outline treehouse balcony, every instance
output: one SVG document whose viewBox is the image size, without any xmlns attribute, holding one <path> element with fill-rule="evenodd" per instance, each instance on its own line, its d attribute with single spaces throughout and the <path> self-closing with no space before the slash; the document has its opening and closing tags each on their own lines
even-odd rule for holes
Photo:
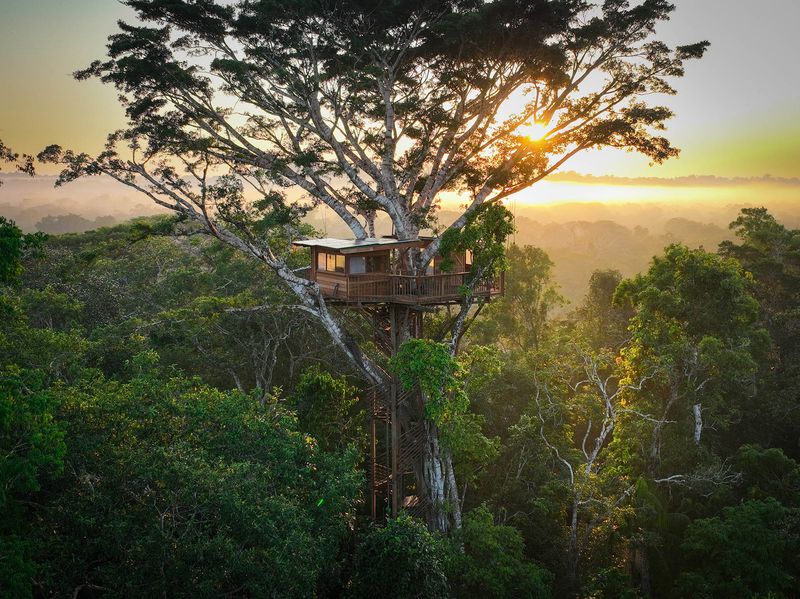
<svg viewBox="0 0 800 599">
<path fill-rule="evenodd" d="M 343 275 L 317 274 L 316 281 L 320 284 L 325 299 L 350 303 L 395 303 L 412 305 L 457 303 L 461 300 L 463 286 L 467 283 L 468 272 L 427 275 L 413 275 L 378 273 Z M 474 296 L 488 298 L 502 294 L 502 275 L 498 281 L 479 283 L 474 290 Z"/>
<path fill-rule="evenodd" d="M 327 239 L 299 240 L 296 245 L 310 248 L 312 255 L 311 266 L 307 273 L 308 278 L 318 283 L 325 298 L 330 301 L 345 303 L 393 303 L 411 305 L 439 305 L 457 303 L 462 299 L 464 290 L 469 281 L 472 258 L 469 252 L 451 257 L 452 272 L 442 272 L 441 267 L 442 257 L 436 256 L 425 274 L 412 274 L 404 271 L 400 266 L 406 263 L 406 252 L 413 249 L 424 249 L 431 240 L 423 239 L 401 241 L 394 238 L 383 238 L 359 240 Z M 497 280 L 480 282 L 474 287 L 473 296 L 483 298 L 490 298 L 502 295 L 504 281 L 502 275 Z"/>
</svg>

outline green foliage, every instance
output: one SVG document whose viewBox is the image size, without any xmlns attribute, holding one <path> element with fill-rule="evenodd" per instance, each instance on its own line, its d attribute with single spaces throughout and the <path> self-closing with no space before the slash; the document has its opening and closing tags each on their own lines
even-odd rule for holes
<svg viewBox="0 0 800 599">
<path fill-rule="evenodd" d="M 334 376 L 317 365 L 309 368 L 301 374 L 290 399 L 292 407 L 296 411 L 300 428 L 311 435 L 320 445 L 323 450 L 343 449 L 351 444 L 365 451 L 367 442 L 363 423 L 367 420 L 364 411 L 358 409 L 359 397 L 357 388 L 348 382 L 347 378 Z"/>
<path fill-rule="evenodd" d="M 609 567 L 593 573 L 583 589 L 582 596 L 593 599 L 640 599 L 642 596 L 637 589 L 631 587 L 630 574 L 619 567 Z"/>
<path fill-rule="evenodd" d="M 46 236 L 41 233 L 31 234 L 23 234 L 14 222 L 0 216 L 0 285 L 10 285 L 18 282 L 23 270 L 21 260 L 24 252 L 40 248 Z"/>
<path fill-rule="evenodd" d="M 506 418 L 512 434 L 504 435 L 499 454 L 478 480 L 472 501 L 486 500 L 494 512 L 522 531 L 530 555 L 540 558 L 557 575 L 556 592 L 610 597 L 669 592 L 677 575 L 687 567 L 681 557 L 681 544 L 691 519 L 713 515 L 737 497 L 780 497 L 783 502 L 795 492 L 794 464 L 780 453 L 742 449 L 737 467 L 742 471 L 742 489 L 734 487 L 739 475 L 732 471 L 733 456 L 741 443 L 742 417 L 750 411 L 768 340 L 760 324 L 753 282 L 736 261 L 673 245 L 655 259 L 649 271 L 620 285 L 619 273 L 603 272 L 594 275 L 585 304 L 564 323 L 551 323 L 538 352 L 525 345 L 504 344 L 501 375 L 475 408 L 492 419 Z M 524 376 L 534 376 L 536 383 L 527 396 L 537 398 L 526 405 L 518 397 Z M 694 440 L 693 406 L 701 405 L 703 426 L 699 443 Z M 580 562 L 574 584 L 563 557 L 578 554 Z M 615 422 L 594 460 L 592 453 L 609 418 Z M 574 513 L 577 518 L 575 529 L 577 549 L 571 553 L 569 520 Z M 652 482 L 679 472 L 680 486 Z M 775 473 L 758 480 L 756 472 Z M 511 335 L 525 326 L 508 327 Z M 517 379 L 506 382 L 504 371 Z"/>
<path fill-rule="evenodd" d="M 605 348 L 618 349 L 628 340 L 628 323 L 633 314 L 633 310 L 628 306 L 621 306 L 615 305 L 613 299 L 616 290 L 623 278 L 617 270 L 593 271 L 589 281 L 589 289 L 582 306 L 576 311 L 580 323 L 581 335 L 593 349 L 598 350 Z"/>
<path fill-rule="evenodd" d="M 773 344 L 768 363 L 761 373 L 763 381 L 759 388 L 758 408 L 750 411 L 744 421 L 749 425 L 746 434 L 763 444 L 780 446 L 795 458 L 800 458 L 800 447 L 796 442 L 800 430 L 795 416 L 796 398 L 800 389 L 800 342 L 797 332 L 800 328 L 800 311 L 797 300 L 800 289 L 800 230 L 787 229 L 763 208 L 748 208 L 730 225 L 742 243 L 727 241 L 720 244 L 720 253 L 738 260 L 754 277 L 753 291 L 760 305 L 760 322 L 769 331 Z"/>
<path fill-rule="evenodd" d="M 553 264 L 543 250 L 532 246 L 519 247 L 515 244 L 510 246 L 507 252 L 508 271 L 506 275 L 504 296 L 490 303 L 483 311 L 483 316 L 474 326 L 469 336 L 482 343 L 501 343 L 505 346 L 523 350 L 537 348 L 543 341 L 549 325 L 548 318 L 551 312 L 565 301 L 558 293 L 552 282 L 552 270 Z"/>
<path fill-rule="evenodd" d="M 634 385 L 639 381 L 646 381 L 641 391 L 627 393 L 625 401 L 639 411 L 657 415 L 666 420 L 680 419 L 682 426 L 668 426 L 662 439 L 659 429 L 651 440 L 652 424 L 636 418 L 625 419 L 631 426 L 617 440 L 623 439 L 629 456 L 639 453 L 655 458 L 648 463 L 653 472 L 674 472 L 696 444 L 687 433 L 693 430 L 691 406 L 700 405 L 705 422 L 713 420 L 715 429 L 701 433 L 710 441 L 709 449 L 720 448 L 748 408 L 753 395 L 754 379 L 769 343 L 768 333 L 758 324 L 758 304 L 751 292 L 751 279 L 734 260 L 677 245 L 667 247 L 664 255 L 654 259 L 648 272 L 621 283 L 615 292 L 615 303 L 630 306 L 636 311 L 630 326 L 632 337 L 630 345 L 622 350 L 620 364 L 625 371 L 624 381 Z M 672 464 L 661 460 L 662 442 L 671 444 Z M 633 449 L 636 437 L 646 446 Z"/>
<path fill-rule="evenodd" d="M 39 490 L 39 479 L 42 474 L 57 473 L 62 469 L 65 450 L 63 427 L 53 418 L 58 401 L 43 386 L 44 378 L 41 372 L 23 370 L 15 366 L 8 366 L 0 372 L 0 450 L 4 457 L 0 464 L 0 508 L 7 511 L 15 496 Z"/>
<path fill-rule="evenodd" d="M 171 237 L 176 223 L 155 219 L 95 232 L 50 239 L 42 249 L 46 261 L 26 259 L 25 288 L 5 288 L 0 295 L 0 361 L 17 365 L 3 375 L 3 447 L 10 442 L 4 495 L 0 569 L 3 593 L 15 596 L 30 592 L 31 580 L 42 592 L 69 595 L 80 586 L 112 589 L 115 594 L 216 596 L 227 591 L 277 596 L 311 596 L 322 579 L 331 579 L 363 484 L 359 452 L 344 447 L 356 431 L 327 453 L 298 423 L 283 401 L 245 378 L 242 361 L 266 340 L 281 338 L 281 326 L 295 329 L 295 343 L 305 344 L 303 324 L 284 318 L 279 306 L 271 305 L 268 314 L 252 308 L 282 298 L 262 269 L 203 239 Z M 155 347 L 210 377 L 235 365 L 248 393 L 226 393 L 174 372 L 158 368 L 152 350 L 133 359 L 137 351 Z M 68 430 L 64 474 L 44 462 L 47 422 L 59 431 Z M 56 420 L 33 419 L 45 403 Z M 35 425 L 40 428 L 32 445 L 21 438 Z M 85 368 L 101 365 L 106 376 Z M 275 368 L 267 351 L 262 364 Z M 15 453 L 17 447 L 31 447 L 29 454 Z"/>
<path fill-rule="evenodd" d="M 583 307 L 557 320 L 543 298 L 551 290 L 549 258 L 533 248 L 510 248 L 508 285 L 516 298 L 504 315 L 487 305 L 464 352 L 454 358 L 446 345 L 427 340 L 410 340 L 391 364 L 401 384 L 423 390 L 461 486 L 466 483 L 464 527 L 445 540 L 404 515 L 381 529 L 356 527 L 362 489 L 363 433 L 355 388 L 346 373 L 306 367 L 328 352 L 304 316 L 281 306 L 286 296 L 266 270 L 203 237 L 174 237 L 186 224 L 153 218 L 100 231 L 48 239 L 40 249 L 45 261 L 23 251 L 21 278 L 0 290 L 0 476 L 0 594 L 71 596 L 78 587 L 112 595 L 237 596 L 541 596 L 632 597 L 643 596 L 794 596 L 800 584 L 800 469 L 797 462 L 797 343 L 792 333 L 798 305 L 795 234 L 761 210 L 751 210 L 734 223 L 741 242 L 723 245 L 720 256 L 672 245 L 641 275 L 620 285 L 618 272 L 595 272 Z M 586 382 L 594 371 L 610 395 L 629 384 L 614 400 L 617 422 L 588 472 L 585 467 L 608 409 L 597 384 Z M 574 581 L 569 566 L 572 505 L 577 500 L 578 569 Z M 692 407 L 702 404 L 702 439 L 695 443 Z M 158 363 L 185 365 L 203 381 Z M 675 474 L 679 483 L 655 482 Z"/>
<path fill-rule="evenodd" d="M 567 490 L 561 479 L 553 473 L 551 452 L 543 443 L 539 434 L 539 423 L 524 414 L 510 429 L 499 449 L 498 456 L 482 471 L 471 497 L 473 502 L 485 501 L 505 525 L 512 526 L 522 534 L 527 556 L 545 565 L 550 570 L 562 576 L 567 537 L 563 528 L 564 506 L 568 498 Z"/>
<path fill-rule="evenodd" d="M 445 598 L 449 596 L 447 579 L 444 572 L 442 561 L 443 546 L 442 541 L 428 532 L 424 525 L 404 514 L 395 519 L 389 520 L 384 527 L 372 529 L 363 536 L 355 551 L 354 572 L 350 594 L 355 599 L 370 599 L 376 597 L 393 597 L 399 599 L 426 599 Z"/>
<path fill-rule="evenodd" d="M 23 246 L 23 238 L 21 230 L 16 227 L 14 223 L 0 216 L 0 283 L 4 284 L 8 284 L 16 281 L 21 273 L 22 269 L 20 262 Z"/>
<path fill-rule="evenodd" d="M 42 385 L 45 378 L 41 372 L 24 370 L 16 366 L 6 366 L 0 373 L 0 475 L 0 513 L 4 514 L 0 522 L 0 594 L 10 597 L 31 597 L 31 578 L 36 568 L 30 556 L 30 543 L 24 538 L 30 513 L 23 500 L 30 498 L 40 489 L 43 481 L 59 474 L 63 470 L 65 449 L 63 425 L 54 418 L 58 400 Z"/>
<path fill-rule="evenodd" d="M 296 597 L 313 595 L 317 578 L 332 565 L 346 529 L 343 514 L 350 512 L 364 478 L 355 470 L 355 453 L 324 454 L 311 439 L 297 430 L 294 417 L 277 404 L 263 406 L 244 394 L 218 391 L 175 372 L 160 370 L 154 353 L 140 355 L 129 365 L 133 377 L 125 384 L 90 374 L 74 386 L 57 388 L 63 406 L 61 417 L 68 425 L 68 469 L 39 515 L 37 546 L 42 573 L 38 583 L 52 592 L 68 593 L 80 584 L 92 584 L 120 595 L 217 596 L 226 593 Z"/>
<path fill-rule="evenodd" d="M 662 257 L 655 257 L 648 272 L 622 282 L 615 292 L 615 302 L 619 304 L 630 303 L 637 311 L 634 326 L 642 338 L 667 341 L 669 332 L 680 330 L 696 338 L 702 335 L 729 339 L 751 334 L 758 315 L 758 303 L 750 293 L 751 281 L 736 261 L 720 257 L 702 250 L 692 250 L 680 245 L 670 245 Z"/>
<path fill-rule="evenodd" d="M 391 361 L 392 369 L 407 390 L 417 386 L 426 398 L 426 414 L 436 425 L 445 422 L 456 414 L 464 412 L 468 406 L 468 398 L 464 389 L 461 377 L 461 369 L 456 358 L 452 356 L 448 345 L 425 339 L 410 339 L 402 344 Z"/>
<path fill-rule="evenodd" d="M 757 445 L 746 445 L 739 448 L 736 458 L 737 467 L 743 475 L 742 487 L 747 498 L 762 500 L 769 498 L 775 498 L 787 507 L 800 508 L 800 464 L 789 457 L 779 448 L 763 448 Z"/>
<path fill-rule="evenodd" d="M 70 322 L 59 321 L 60 317 L 71 313 L 76 304 L 63 294 L 14 294 L 0 291 L 0 362 L 4 364 L 15 364 L 23 368 L 41 371 L 48 383 L 60 378 L 73 378 L 85 366 L 87 353 L 91 348 L 91 344 L 82 334 L 81 329 L 72 327 Z M 38 321 L 38 326 L 31 326 L 31 316 Z M 39 302 L 43 299 L 52 300 L 55 305 Z M 30 317 L 26 308 L 32 311 Z"/>
<path fill-rule="evenodd" d="M 461 254 L 471 250 L 473 259 L 468 284 L 476 283 L 481 279 L 490 279 L 508 268 L 505 249 L 507 238 L 514 232 L 513 215 L 506 207 L 500 204 L 487 204 L 480 207 L 467 216 L 465 225 L 459 229 L 449 228 L 442 236 L 439 252 L 444 258 L 441 264 L 442 270 L 449 271 L 453 265 L 453 256 Z"/>
<path fill-rule="evenodd" d="M 796 591 L 800 583 L 796 559 L 798 548 L 797 515 L 783 506 L 775 499 L 769 498 L 763 501 L 750 500 L 737 506 L 724 508 L 721 516 L 697 520 L 690 525 L 682 545 L 687 570 L 679 578 L 677 585 L 683 595 L 701 598 L 728 597 L 777 596 Z M 794 529 L 790 538 L 790 526 Z"/>
<path fill-rule="evenodd" d="M 8 534 L 4 531 L 0 536 L 0 592 L 3 596 L 18 599 L 33 597 L 31 581 L 36 571 L 36 564 L 29 559 L 29 543 L 24 539 L 14 534 Z"/>
<path fill-rule="evenodd" d="M 270 251 L 287 258 L 291 248 L 288 233 L 303 236 L 313 234 L 313 229 L 301 220 L 310 210 L 310 206 L 294 201 L 288 201 L 283 193 L 275 190 L 266 193 L 254 201 L 248 201 L 245 197 L 243 179 L 235 173 L 219 177 L 215 183 L 208 186 L 209 199 L 214 202 L 220 217 L 230 226 L 239 230 L 248 232 L 250 243 L 257 244 L 267 243 Z M 307 157 L 302 157 L 301 162 Z"/>
<path fill-rule="evenodd" d="M 64 332 L 66 315 L 94 345 L 87 350 L 90 363 L 110 375 L 121 370 L 125 361 L 144 349 L 155 348 L 167 363 L 175 364 L 190 373 L 201 374 L 208 383 L 221 388 L 236 387 L 246 392 L 257 388 L 263 399 L 273 384 L 288 389 L 294 384 L 293 375 L 320 357 L 331 357 L 330 343 L 306 313 L 285 307 L 291 301 L 280 281 L 266 267 L 206 236 L 183 234 L 198 232 L 188 224 L 169 217 L 139 219 L 105 230 L 51 238 L 42 249 L 44 260 L 26 260 L 24 301 L 30 308 L 39 305 L 30 315 L 38 326 L 50 319 Z M 73 305 L 58 307 L 59 301 L 54 294 L 68 298 Z"/>
<path fill-rule="evenodd" d="M 550 597 L 550 587 L 552 583 L 552 576 L 548 571 L 524 557 L 524 543 L 518 530 L 510 526 L 496 525 L 490 513 L 484 505 L 469 512 L 464 520 L 463 527 L 454 535 L 447 565 L 447 573 L 454 596 L 466 598 L 502 597 L 539 598 Z"/>
<path fill-rule="evenodd" d="M 484 417 L 469 411 L 470 403 L 469 386 L 480 386 L 481 382 L 467 376 L 468 369 L 464 367 L 489 356 L 479 350 L 465 355 L 464 362 L 451 355 L 449 345 L 426 339 L 410 339 L 402 345 L 390 362 L 393 371 L 407 390 L 418 388 L 425 398 L 425 414 L 440 430 L 442 443 L 451 451 L 457 463 L 467 464 L 472 468 L 477 468 L 485 464 L 496 452 L 497 440 L 487 438 L 483 432 Z M 473 476 L 460 469 L 461 479 L 472 480 Z"/>
</svg>

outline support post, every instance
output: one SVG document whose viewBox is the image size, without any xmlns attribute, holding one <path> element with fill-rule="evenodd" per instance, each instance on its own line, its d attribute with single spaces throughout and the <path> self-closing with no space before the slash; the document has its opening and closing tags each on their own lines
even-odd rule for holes
<svg viewBox="0 0 800 599">
<path fill-rule="evenodd" d="M 378 518 L 377 489 L 377 420 L 375 412 L 377 408 L 377 404 L 376 397 L 377 391 L 373 390 L 370 420 L 371 433 L 370 454 L 370 475 L 371 479 L 370 494 L 370 503 L 372 519 L 376 522 Z"/>
<path fill-rule="evenodd" d="M 397 517 L 400 511 L 402 496 L 402 488 L 400 468 L 400 427 L 397 400 L 398 400 L 397 383 L 393 376 L 390 386 L 390 406 L 391 448 L 391 471 L 390 488 L 392 517 Z M 390 312 L 392 356 L 398 351 L 398 309 L 393 305 L 389 307 Z"/>
<path fill-rule="evenodd" d="M 392 381 L 391 388 L 391 495 L 392 517 L 397 517 L 400 511 L 402 496 L 402 475 L 400 471 L 400 429 L 398 412 L 397 407 L 397 386 L 395 381 Z"/>
</svg>

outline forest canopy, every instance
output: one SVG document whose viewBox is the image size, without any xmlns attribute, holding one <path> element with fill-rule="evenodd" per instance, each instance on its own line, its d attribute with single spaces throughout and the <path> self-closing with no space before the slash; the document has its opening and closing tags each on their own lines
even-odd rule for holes
<svg viewBox="0 0 800 599">
<path fill-rule="evenodd" d="M 312 324 L 311 316 L 291 310 L 291 296 L 270 272 L 218 242 L 187 233 L 182 224 L 166 218 L 147 219 L 87 233 L 14 244 L 0 299 L 0 375 L 3 523 L 0 532 L 0 587 L 7 596 L 139 595 L 198 596 L 373 596 L 390 590 L 397 597 L 576 596 L 793 596 L 798 589 L 800 482 L 797 404 L 799 384 L 796 338 L 800 232 L 785 228 L 763 209 L 745 209 L 731 227 L 737 238 L 714 253 L 675 245 L 666 248 L 641 275 L 626 280 L 612 270 L 594 273 L 583 305 L 553 315 L 558 296 L 548 256 L 534 247 L 509 248 L 509 295 L 480 315 L 453 364 L 443 352 L 443 371 L 464 402 L 436 414 L 453 448 L 459 480 L 465 481 L 463 526 L 449 536 L 429 533 L 424 525 L 406 515 L 381 528 L 370 523 L 364 494 L 368 423 L 357 371 L 331 368 L 336 348 Z M 530 311 L 502 308 L 519 296 L 534 302 Z M 13 223 L 3 222 L 3 238 L 21 239 Z"/>
</svg>

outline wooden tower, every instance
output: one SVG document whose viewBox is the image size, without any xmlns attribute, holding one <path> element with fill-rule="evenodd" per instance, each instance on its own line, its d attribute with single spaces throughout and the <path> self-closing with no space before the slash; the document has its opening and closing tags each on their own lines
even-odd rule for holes
<svg viewBox="0 0 800 599">
<path fill-rule="evenodd" d="M 349 328 L 359 330 L 373 341 L 375 347 L 388 361 L 406 338 L 422 337 L 423 314 L 433 307 L 461 303 L 461 292 L 472 265 L 471 255 L 467 252 L 452 257 L 453 272 L 441 272 L 441 256 L 435 257 L 425 274 L 412 274 L 403 268 L 408 250 L 425 248 L 432 239 L 399 240 L 392 237 L 352 240 L 327 238 L 296 241 L 295 245 L 311 248 L 311 266 L 307 277 L 318 283 L 326 302 L 337 309 Z M 395 517 L 402 508 L 421 517 L 427 507 L 415 489 L 415 470 L 420 467 L 424 442 L 422 398 L 419 393 L 404 390 L 393 377 L 387 376 L 388 385 L 374 388 L 370 394 L 370 504 L 373 518 L 379 520 L 388 515 Z M 474 291 L 475 297 L 488 299 L 503 294 L 503 276 L 496 281 L 482 282 Z"/>
</svg>

